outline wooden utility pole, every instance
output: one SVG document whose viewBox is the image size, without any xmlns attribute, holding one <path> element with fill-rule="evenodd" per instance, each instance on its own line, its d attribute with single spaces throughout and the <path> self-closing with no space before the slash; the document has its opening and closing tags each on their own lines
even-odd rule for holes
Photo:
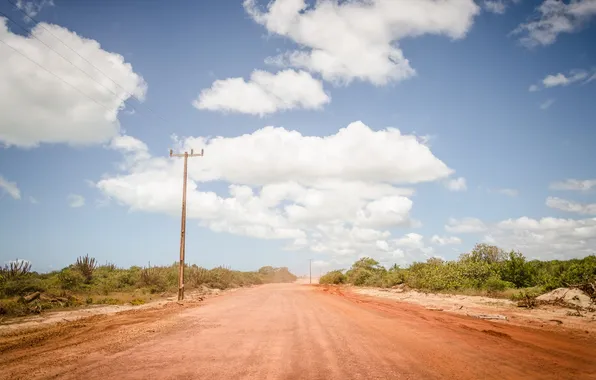
<svg viewBox="0 0 596 380">
<path fill-rule="evenodd" d="M 170 157 L 184 157 L 183 191 L 182 200 L 181 232 L 180 237 L 180 250 L 179 273 L 179 285 L 178 300 L 181 301 L 184 299 L 184 279 L 185 257 L 185 247 L 186 225 L 186 199 L 187 177 L 187 161 L 189 157 L 203 156 L 204 152 L 202 149 L 200 154 L 194 154 L 192 148 L 190 154 L 187 151 L 182 154 L 174 154 L 172 149 L 170 149 Z"/>
</svg>

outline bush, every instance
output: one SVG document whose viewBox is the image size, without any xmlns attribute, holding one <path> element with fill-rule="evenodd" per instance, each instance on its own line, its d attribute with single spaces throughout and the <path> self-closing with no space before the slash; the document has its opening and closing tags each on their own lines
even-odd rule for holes
<svg viewBox="0 0 596 380">
<path fill-rule="evenodd" d="M 141 270 L 140 274 L 139 285 L 150 289 L 151 293 L 162 292 L 166 290 L 168 284 L 166 271 L 164 271 L 164 268 L 154 267 L 149 267 Z"/>
<path fill-rule="evenodd" d="M 85 281 L 85 279 L 82 274 L 78 271 L 68 268 L 66 268 L 57 274 L 58 283 L 60 288 L 64 290 L 76 290 L 80 288 Z"/>
<path fill-rule="evenodd" d="M 320 277 L 319 282 L 321 284 L 342 284 L 346 283 L 346 277 L 341 270 L 336 270 L 329 272 L 324 275 Z"/>
<path fill-rule="evenodd" d="M 515 285 L 514 284 L 503 280 L 498 277 L 491 277 L 485 282 L 484 287 L 489 293 L 492 293 L 501 292 L 507 289 L 515 287 Z"/>
</svg>

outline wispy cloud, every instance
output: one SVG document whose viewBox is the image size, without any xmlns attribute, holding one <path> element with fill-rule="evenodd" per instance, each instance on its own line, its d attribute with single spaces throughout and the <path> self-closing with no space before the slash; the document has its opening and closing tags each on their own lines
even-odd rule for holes
<svg viewBox="0 0 596 380">
<path fill-rule="evenodd" d="M 27 22 L 33 21 L 31 19 L 41 12 L 42 9 L 48 6 L 55 6 L 53 0 L 17 0 L 16 6 L 26 14 L 23 19 Z"/>
<path fill-rule="evenodd" d="M 540 109 L 545 110 L 546 110 L 552 106 L 554 104 L 555 100 L 553 99 L 549 99 L 540 104 Z"/>
<path fill-rule="evenodd" d="M 592 189 L 596 189 L 596 179 L 581 180 L 575 179 L 567 179 L 563 181 L 552 182 L 549 186 L 551 190 L 562 190 L 583 191 L 588 191 Z"/>
<path fill-rule="evenodd" d="M 0 189 L 4 192 L 9 194 L 12 198 L 17 200 L 21 199 L 21 193 L 18 187 L 16 182 L 11 182 L 7 180 L 2 176 L 0 174 Z"/>
<path fill-rule="evenodd" d="M 84 206 L 85 202 L 85 198 L 83 196 L 75 194 L 71 194 L 67 197 L 69 204 L 69 206 L 73 208 L 78 208 Z"/>
</svg>

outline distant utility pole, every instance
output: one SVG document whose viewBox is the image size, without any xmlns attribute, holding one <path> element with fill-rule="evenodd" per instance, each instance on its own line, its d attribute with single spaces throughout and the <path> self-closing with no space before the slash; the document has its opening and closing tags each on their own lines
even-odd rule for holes
<svg viewBox="0 0 596 380">
<path fill-rule="evenodd" d="M 192 157 L 203 156 L 204 152 L 202 148 L 200 154 L 194 154 L 192 148 L 190 154 L 187 151 L 182 154 L 174 154 L 172 149 L 170 149 L 170 157 L 184 157 L 183 191 L 182 200 L 181 232 L 180 239 L 180 251 L 179 274 L 179 285 L 178 300 L 181 301 L 184 299 L 184 290 L 185 246 L 186 224 L 186 199 L 187 177 L 187 163 L 188 157 Z"/>
<path fill-rule="evenodd" d="M 309 284 L 312 284 L 312 259 L 309 259 Z"/>
</svg>

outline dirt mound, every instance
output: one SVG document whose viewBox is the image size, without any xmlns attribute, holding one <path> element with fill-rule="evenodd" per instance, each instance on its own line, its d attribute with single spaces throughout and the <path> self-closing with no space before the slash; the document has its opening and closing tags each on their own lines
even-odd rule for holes
<svg viewBox="0 0 596 380">
<path fill-rule="evenodd" d="M 536 300 L 544 302 L 551 303 L 561 302 L 570 305 L 583 308 L 588 308 L 594 305 L 593 304 L 591 298 L 586 294 L 582 291 L 578 289 L 563 288 L 559 288 L 547 293 L 542 295 L 536 298 Z"/>
</svg>

